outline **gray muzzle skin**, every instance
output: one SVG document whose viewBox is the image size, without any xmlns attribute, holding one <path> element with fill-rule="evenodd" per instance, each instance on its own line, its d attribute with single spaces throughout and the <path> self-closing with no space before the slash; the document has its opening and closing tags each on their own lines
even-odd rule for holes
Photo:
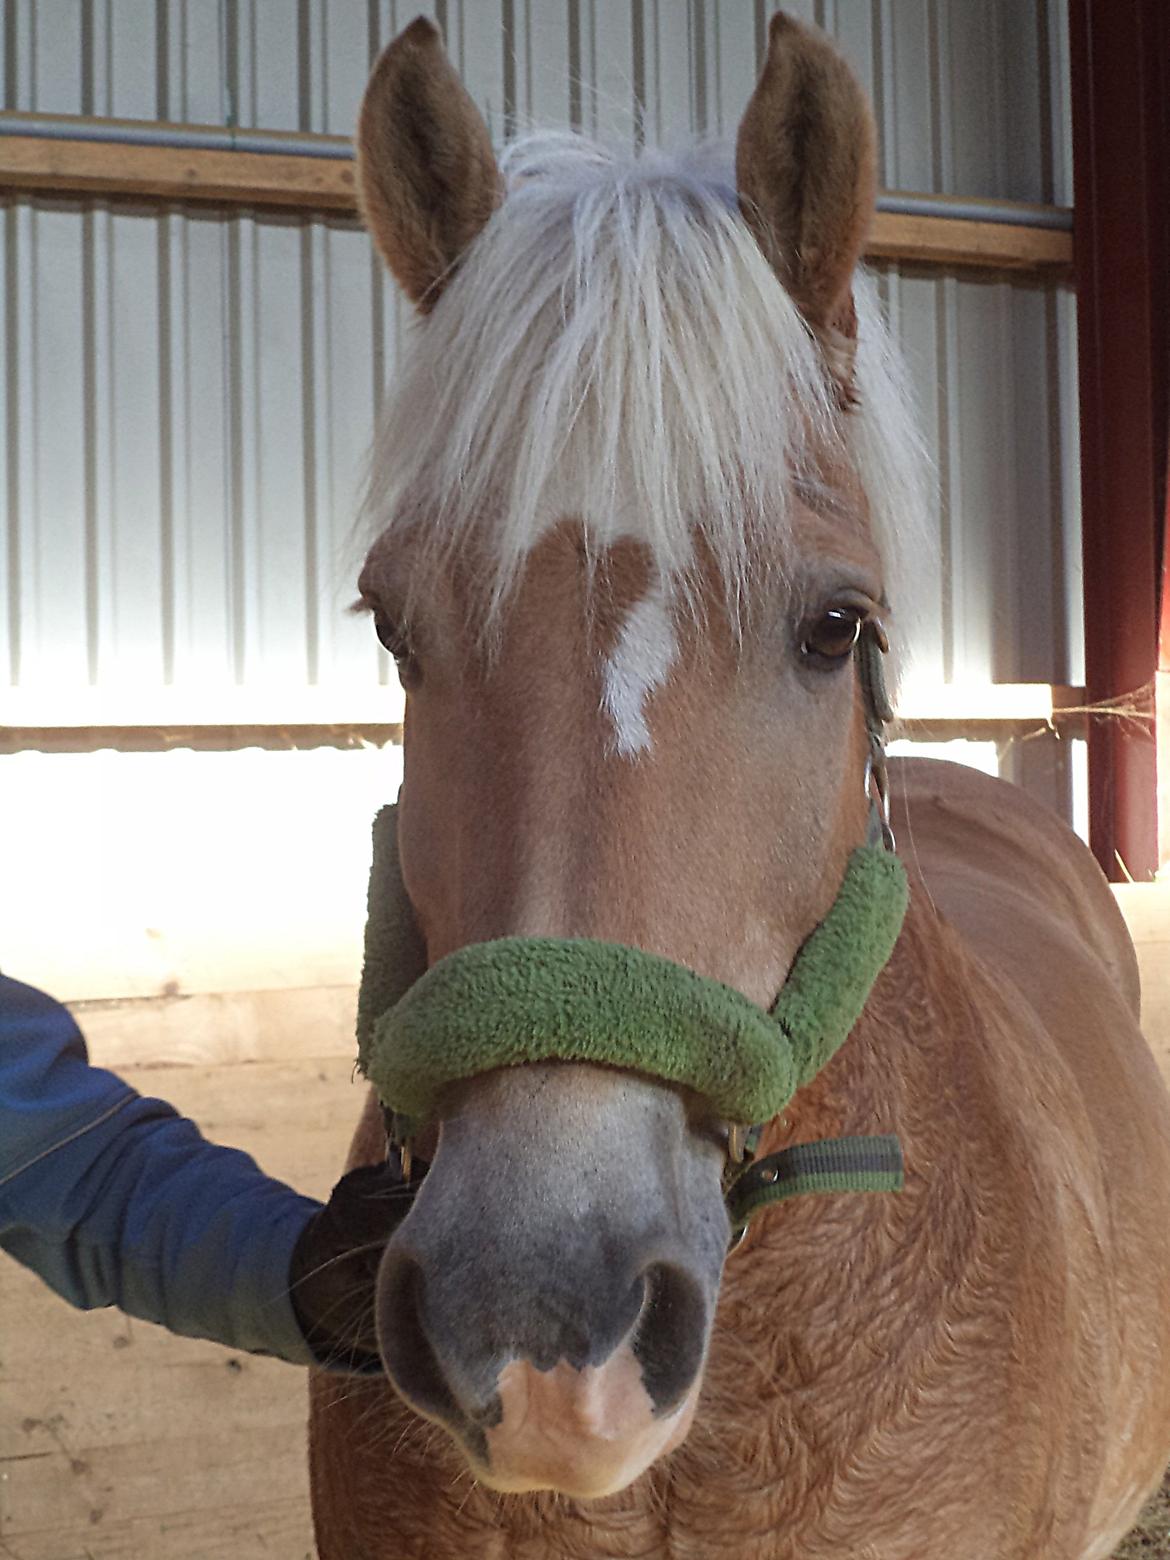
<svg viewBox="0 0 1170 1560">
<path fill-rule="evenodd" d="M 497 1385 L 502 1368 L 517 1359 L 545 1372 L 562 1360 L 576 1369 L 602 1365 L 629 1340 L 656 1415 L 668 1414 L 682 1401 L 703 1366 L 730 1231 L 721 1187 L 722 1146 L 691 1131 L 682 1095 L 643 1079 L 613 1071 L 552 1062 L 496 1072 L 456 1091 L 431 1168 L 420 1187 L 413 1210 L 388 1247 L 378 1280 L 378 1329 L 385 1364 L 398 1391 L 421 1413 L 447 1426 L 483 1466 L 488 1466 L 487 1432 L 502 1414 Z"/>
</svg>

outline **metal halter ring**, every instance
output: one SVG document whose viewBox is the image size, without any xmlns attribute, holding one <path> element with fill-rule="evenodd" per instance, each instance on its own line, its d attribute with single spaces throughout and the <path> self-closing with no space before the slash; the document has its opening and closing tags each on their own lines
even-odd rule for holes
<svg viewBox="0 0 1170 1560">
<path fill-rule="evenodd" d="M 740 1248 L 748 1231 L 748 1226 L 745 1222 L 737 1229 L 733 1231 L 730 1237 L 726 1255 L 729 1256 Z"/>
<path fill-rule="evenodd" d="M 864 776 L 864 791 L 870 806 L 870 843 L 880 843 L 892 853 L 897 847 L 890 820 L 888 773 L 886 765 L 884 747 L 877 741 L 871 739 L 870 750 L 866 760 Z"/>
<path fill-rule="evenodd" d="M 747 1125 L 735 1123 L 728 1125 L 727 1134 L 727 1158 L 730 1163 L 737 1165 L 742 1164 L 746 1156 L 747 1139 L 750 1129 Z"/>
</svg>

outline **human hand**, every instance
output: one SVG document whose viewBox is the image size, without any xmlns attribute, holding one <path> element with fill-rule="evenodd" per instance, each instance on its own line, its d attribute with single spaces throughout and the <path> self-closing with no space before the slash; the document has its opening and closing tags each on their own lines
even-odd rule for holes
<svg viewBox="0 0 1170 1560">
<path fill-rule="evenodd" d="M 366 1374 L 380 1368 L 374 1311 L 375 1278 L 386 1244 L 409 1212 L 426 1166 L 416 1161 L 410 1182 L 404 1180 L 397 1162 L 361 1167 L 344 1175 L 334 1188 L 327 1204 L 310 1219 L 297 1241 L 290 1263 L 289 1281 L 294 1312 L 311 1349 L 324 1366 Z"/>
</svg>

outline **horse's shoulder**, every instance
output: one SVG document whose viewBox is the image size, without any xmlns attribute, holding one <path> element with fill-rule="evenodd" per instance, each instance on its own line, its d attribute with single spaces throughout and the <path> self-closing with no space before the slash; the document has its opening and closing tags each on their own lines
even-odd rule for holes
<svg viewBox="0 0 1170 1560">
<path fill-rule="evenodd" d="M 1085 845 L 1059 817 L 1018 787 L 962 765 L 931 759 L 904 758 L 890 761 L 894 825 L 901 851 L 943 914 L 994 964 L 998 949 L 1023 937 L 1040 951 L 1042 946 L 1082 953 L 1102 965 L 1135 1017 L 1140 1003 L 1136 955 L 1123 918 L 1105 878 Z"/>
</svg>

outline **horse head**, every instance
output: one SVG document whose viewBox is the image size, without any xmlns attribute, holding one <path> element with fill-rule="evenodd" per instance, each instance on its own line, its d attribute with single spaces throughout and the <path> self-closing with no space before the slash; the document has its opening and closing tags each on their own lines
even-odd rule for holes
<svg viewBox="0 0 1170 1560">
<path fill-rule="evenodd" d="M 881 642 L 895 555 L 915 505 L 917 451 L 870 284 L 854 275 L 874 199 L 874 128 L 860 86 L 823 36 L 778 15 L 762 74 L 739 130 L 733 179 L 708 158 L 616 154 L 576 136 L 524 136 L 497 162 L 487 130 L 427 21 L 415 21 L 380 58 L 366 93 L 358 135 L 360 200 L 375 242 L 420 315 L 375 447 L 368 508 L 376 529 L 359 588 L 406 689 L 405 778 L 396 821 L 401 874 L 430 963 L 508 938 L 636 949 L 770 1009 L 871 828 L 872 725 L 854 651 L 862 637 Z M 429 1171 L 381 1266 L 377 1306 L 385 1365 L 401 1395 L 452 1434 L 480 1479 L 500 1490 L 555 1489 L 586 1498 L 619 1490 L 686 1437 L 697 1406 L 729 1241 L 723 1172 L 739 1125 L 695 1082 L 599 1058 L 554 1055 L 449 1081 L 434 1107 Z"/>
</svg>

